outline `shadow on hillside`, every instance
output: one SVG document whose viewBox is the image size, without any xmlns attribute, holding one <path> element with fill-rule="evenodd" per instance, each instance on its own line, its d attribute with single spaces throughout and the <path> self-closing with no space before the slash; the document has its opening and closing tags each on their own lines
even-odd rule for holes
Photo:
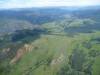
<svg viewBox="0 0 100 75">
<path fill-rule="evenodd" d="M 91 33 L 96 30 L 99 31 L 100 30 L 100 26 L 99 23 L 97 23 L 92 25 L 86 24 L 84 26 L 78 27 L 73 27 L 65 28 L 65 32 L 72 33 Z"/>
<path fill-rule="evenodd" d="M 47 32 L 45 30 L 41 29 L 34 29 L 32 30 L 26 29 L 22 30 L 18 30 L 13 34 L 12 35 L 11 41 L 14 42 L 22 41 L 24 43 L 28 43 L 37 39 L 41 37 L 39 36 L 44 33 L 45 32 Z"/>
</svg>

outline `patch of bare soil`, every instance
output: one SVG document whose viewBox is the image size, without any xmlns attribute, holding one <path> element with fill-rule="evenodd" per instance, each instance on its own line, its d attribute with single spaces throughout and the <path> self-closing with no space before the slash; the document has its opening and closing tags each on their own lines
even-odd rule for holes
<svg viewBox="0 0 100 75">
<path fill-rule="evenodd" d="M 22 56 L 26 53 L 32 51 L 33 47 L 32 45 L 27 44 L 26 43 L 23 47 L 18 50 L 15 56 L 10 62 L 10 64 L 14 64 L 15 63 L 20 59 L 21 59 Z"/>
<path fill-rule="evenodd" d="M 52 60 L 51 65 L 52 66 L 57 65 L 55 64 L 60 64 L 64 59 L 64 55 L 62 53 L 59 57 Z"/>
</svg>

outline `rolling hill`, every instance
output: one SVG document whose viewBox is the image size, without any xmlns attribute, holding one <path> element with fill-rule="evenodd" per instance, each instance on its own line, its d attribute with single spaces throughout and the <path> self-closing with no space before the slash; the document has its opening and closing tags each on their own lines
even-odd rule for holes
<svg viewBox="0 0 100 75">
<path fill-rule="evenodd" d="M 74 7 L 76 8 L 70 7 L 60 7 L 44 8 L 16 9 L 4 10 L 0 10 L 0 75 L 100 75 L 100 15 L 99 10 L 100 12 L 100 8 L 99 6 L 97 7 L 88 7 L 80 8 Z"/>
</svg>

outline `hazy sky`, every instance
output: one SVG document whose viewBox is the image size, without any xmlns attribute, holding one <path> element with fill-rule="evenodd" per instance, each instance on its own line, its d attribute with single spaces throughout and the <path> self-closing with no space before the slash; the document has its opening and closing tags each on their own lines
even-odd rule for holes
<svg viewBox="0 0 100 75">
<path fill-rule="evenodd" d="M 0 8 L 18 8 L 31 7 L 38 7 L 51 6 L 85 6 L 96 5 L 100 5 L 100 0 L 0 0 Z"/>
</svg>

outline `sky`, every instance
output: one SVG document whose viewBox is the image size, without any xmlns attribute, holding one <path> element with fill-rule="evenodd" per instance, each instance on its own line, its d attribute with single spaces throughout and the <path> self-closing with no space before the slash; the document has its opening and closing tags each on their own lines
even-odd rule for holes
<svg viewBox="0 0 100 75">
<path fill-rule="evenodd" d="M 96 5 L 100 5 L 100 0 L 0 0 L 0 9 L 14 8 L 22 8 L 35 7 L 44 7 L 57 6 L 87 6 Z"/>
</svg>

